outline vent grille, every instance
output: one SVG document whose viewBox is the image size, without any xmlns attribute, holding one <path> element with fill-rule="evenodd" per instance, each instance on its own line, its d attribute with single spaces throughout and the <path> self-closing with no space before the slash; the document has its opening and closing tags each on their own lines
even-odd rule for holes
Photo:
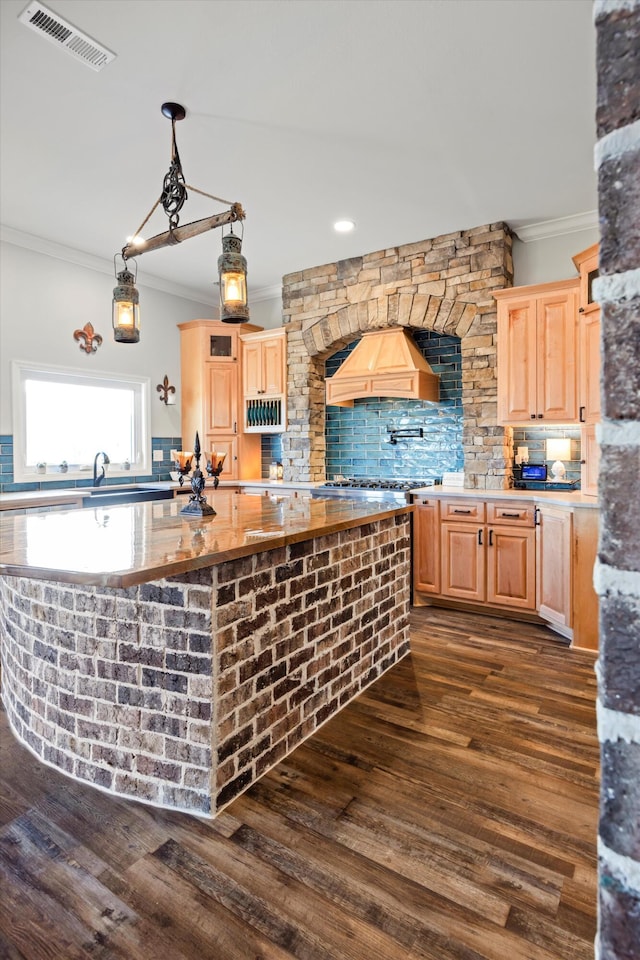
<svg viewBox="0 0 640 960">
<path fill-rule="evenodd" d="M 18 18 L 21 23 L 38 33 L 96 71 L 100 70 L 115 59 L 116 55 L 87 36 L 40 3 L 30 3 Z"/>
</svg>

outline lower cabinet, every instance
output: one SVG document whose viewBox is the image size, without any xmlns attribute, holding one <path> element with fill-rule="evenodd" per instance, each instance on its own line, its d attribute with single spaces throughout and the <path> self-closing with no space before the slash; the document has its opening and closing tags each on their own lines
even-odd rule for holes
<svg viewBox="0 0 640 960">
<path fill-rule="evenodd" d="M 573 525 L 573 513 L 562 508 L 544 505 L 538 509 L 537 571 L 538 575 L 538 610 L 541 617 L 568 632 L 572 626 L 571 553 Z"/>
<path fill-rule="evenodd" d="M 535 611 L 535 539 L 533 505 L 507 502 L 485 503 L 479 500 L 418 498 L 414 515 L 414 590 L 420 593 L 437 595 L 457 600 Z"/>
<path fill-rule="evenodd" d="M 441 548 L 442 568 L 441 591 L 443 596 L 470 601 L 530 610 L 535 610 L 535 535 L 533 509 L 526 504 L 477 502 L 469 515 L 462 514 L 471 506 L 461 507 L 461 503 L 444 501 L 442 509 Z M 455 516 L 457 520 L 449 520 L 449 516 Z"/>
<path fill-rule="evenodd" d="M 536 613 L 557 632 L 572 640 L 574 646 L 598 650 L 598 602 L 592 580 L 597 548 L 599 513 L 597 508 L 575 508 L 534 502 L 426 496 L 415 498 L 413 520 L 413 586 L 415 603 L 469 604 L 486 606 L 506 616 L 520 612 L 526 617 Z"/>
</svg>

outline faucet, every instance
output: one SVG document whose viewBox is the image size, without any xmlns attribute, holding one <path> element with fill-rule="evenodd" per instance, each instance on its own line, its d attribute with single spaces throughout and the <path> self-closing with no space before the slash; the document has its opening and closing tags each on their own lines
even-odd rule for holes
<svg viewBox="0 0 640 960">
<path fill-rule="evenodd" d="M 108 456 L 105 452 L 99 452 L 95 455 L 93 467 L 93 485 L 98 486 L 105 477 L 105 465 L 109 464 L 110 460 Z M 103 461 L 100 475 L 97 474 L 97 465 L 99 457 L 103 457 Z"/>
</svg>

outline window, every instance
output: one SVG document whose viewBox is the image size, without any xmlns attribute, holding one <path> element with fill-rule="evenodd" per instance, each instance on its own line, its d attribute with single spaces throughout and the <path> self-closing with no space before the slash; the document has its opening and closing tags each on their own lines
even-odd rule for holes
<svg viewBox="0 0 640 960">
<path fill-rule="evenodd" d="M 92 474 L 94 458 L 98 451 L 104 451 L 109 458 L 108 475 L 115 476 L 143 475 L 150 472 L 149 379 L 102 373 L 87 373 L 13 361 L 13 380 L 14 475 L 16 480 L 89 478 Z"/>
</svg>

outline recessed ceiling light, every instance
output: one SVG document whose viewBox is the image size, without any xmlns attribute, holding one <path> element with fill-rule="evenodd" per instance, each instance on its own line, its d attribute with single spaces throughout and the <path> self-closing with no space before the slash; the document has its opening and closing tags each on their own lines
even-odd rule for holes
<svg viewBox="0 0 640 960">
<path fill-rule="evenodd" d="M 355 228 L 355 221 L 348 219 L 343 219 L 335 222 L 334 225 L 334 231 L 341 233 L 347 233 L 352 232 Z"/>
</svg>

